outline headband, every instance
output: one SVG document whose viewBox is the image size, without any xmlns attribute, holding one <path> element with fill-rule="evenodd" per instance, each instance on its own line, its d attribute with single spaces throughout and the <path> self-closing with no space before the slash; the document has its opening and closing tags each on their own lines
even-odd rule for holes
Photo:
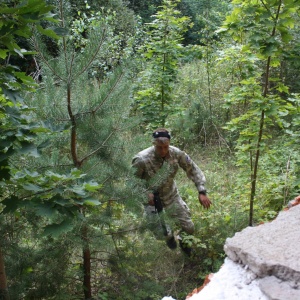
<svg viewBox="0 0 300 300">
<path fill-rule="evenodd" d="M 153 133 L 153 138 L 156 138 L 165 137 L 169 139 L 172 137 L 170 136 L 169 132 L 161 131 L 157 131 Z"/>
</svg>

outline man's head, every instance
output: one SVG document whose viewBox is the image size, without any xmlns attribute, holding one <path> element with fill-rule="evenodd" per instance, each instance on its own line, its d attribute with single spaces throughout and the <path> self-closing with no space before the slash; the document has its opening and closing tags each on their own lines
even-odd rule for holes
<svg viewBox="0 0 300 300">
<path fill-rule="evenodd" d="M 157 128 L 153 133 L 153 146 L 154 144 L 156 154 L 161 157 L 164 158 L 168 155 L 169 152 L 170 140 L 171 137 L 169 131 L 164 128 Z"/>
</svg>

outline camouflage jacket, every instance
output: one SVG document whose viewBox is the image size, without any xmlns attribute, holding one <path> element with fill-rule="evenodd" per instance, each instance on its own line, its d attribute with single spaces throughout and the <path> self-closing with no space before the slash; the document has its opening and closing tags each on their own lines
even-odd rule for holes
<svg viewBox="0 0 300 300">
<path fill-rule="evenodd" d="M 189 179 L 193 181 L 198 191 L 205 190 L 205 177 L 203 173 L 200 169 L 184 151 L 172 146 L 169 147 L 169 155 L 165 158 L 161 158 L 160 156 L 156 155 L 154 145 L 140 152 L 134 156 L 132 163 L 133 167 L 137 170 L 135 172 L 136 176 L 147 181 L 149 192 L 154 191 L 158 191 L 161 199 L 163 202 L 164 206 L 169 206 L 175 199 L 179 197 L 178 190 L 174 179 L 179 167 L 181 167 L 186 173 Z"/>
</svg>

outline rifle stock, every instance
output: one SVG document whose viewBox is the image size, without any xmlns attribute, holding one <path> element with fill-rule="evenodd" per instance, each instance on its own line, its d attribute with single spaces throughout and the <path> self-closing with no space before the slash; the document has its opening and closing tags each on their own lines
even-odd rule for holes
<svg viewBox="0 0 300 300">
<path fill-rule="evenodd" d="M 153 195 L 154 193 L 154 200 L 155 208 L 158 213 L 160 213 L 163 209 L 162 201 L 161 200 L 158 192 L 154 192 Z"/>
</svg>

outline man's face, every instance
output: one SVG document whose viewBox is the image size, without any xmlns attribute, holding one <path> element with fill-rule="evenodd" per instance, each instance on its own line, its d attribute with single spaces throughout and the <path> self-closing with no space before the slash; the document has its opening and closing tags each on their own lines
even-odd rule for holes
<svg viewBox="0 0 300 300">
<path fill-rule="evenodd" d="M 158 141 L 155 142 L 155 146 L 154 144 L 156 154 L 162 158 L 165 158 L 167 155 L 169 151 L 170 142 L 169 140 L 162 142 L 158 140 Z"/>
</svg>

